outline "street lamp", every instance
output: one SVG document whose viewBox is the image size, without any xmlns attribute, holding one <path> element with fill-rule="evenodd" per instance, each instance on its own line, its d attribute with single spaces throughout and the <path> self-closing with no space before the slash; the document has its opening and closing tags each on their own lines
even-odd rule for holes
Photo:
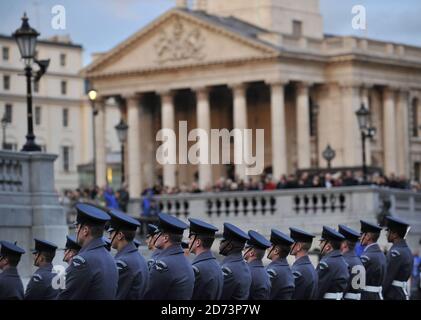
<svg viewBox="0 0 421 320">
<path fill-rule="evenodd" d="M 124 145 L 127 139 L 128 127 L 128 126 L 122 118 L 119 123 L 115 127 L 115 128 L 117 132 L 118 138 L 121 144 L 121 183 L 124 184 L 125 180 L 125 169 L 124 165 L 125 161 L 124 154 Z"/>
<path fill-rule="evenodd" d="M 88 91 L 88 96 L 91 103 L 92 111 L 92 129 L 93 149 L 93 188 L 95 188 L 96 184 L 96 136 L 95 117 L 98 113 L 98 111 L 95 106 L 95 102 L 97 98 L 97 92 L 94 88 Z"/>
<path fill-rule="evenodd" d="M 6 150 L 6 129 L 8 121 L 7 122 L 6 112 L 1 120 L 1 124 L 3 132 L 2 143 L 2 149 L 5 150 Z"/>
<path fill-rule="evenodd" d="M 26 142 L 21 151 L 41 151 L 41 147 L 35 143 L 35 137 L 33 129 L 32 97 L 31 79 L 34 76 L 35 81 L 39 81 L 42 76 L 46 71 L 49 64 L 49 60 L 45 60 L 39 61 L 35 59 L 35 51 L 37 42 L 37 38 L 40 34 L 34 29 L 30 27 L 26 13 L 23 14 L 21 27 L 14 32 L 13 35 L 17 43 L 21 56 L 25 64 L 25 73 L 27 84 L 27 129 Z M 32 68 L 32 62 L 38 63 L 39 69 L 35 75 L 33 75 Z"/>
<path fill-rule="evenodd" d="M 362 148 L 363 173 L 364 182 L 368 181 L 367 180 L 367 176 L 366 155 L 366 150 L 365 146 L 367 137 L 368 138 L 373 138 L 376 132 L 376 128 L 375 127 L 371 127 L 369 122 L 370 118 L 370 111 L 366 108 L 364 104 L 361 104 L 361 105 L 360 109 L 356 111 L 357 121 L 358 119 L 359 128 L 361 132 Z"/>
<path fill-rule="evenodd" d="M 331 148 L 330 144 L 329 143 L 325 149 L 322 154 L 323 158 L 327 161 L 327 166 L 329 170 L 331 167 L 331 161 L 335 158 L 336 154 L 336 152 L 335 150 Z"/>
</svg>

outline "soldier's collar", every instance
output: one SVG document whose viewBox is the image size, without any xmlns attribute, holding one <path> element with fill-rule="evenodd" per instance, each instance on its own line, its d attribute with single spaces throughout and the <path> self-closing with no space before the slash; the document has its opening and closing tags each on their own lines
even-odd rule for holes
<svg viewBox="0 0 421 320">
<path fill-rule="evenodd" d="M 105 244 L 101 237 L 93 239 L 85 246 L 83 246 L 79 252 L 79 253 L 105 246 Z"/>
<path fill-rule="evenodd" d="M 126 246 L 119 252 L 117 252 L 116 257 L 118 257 L 126 253 L 129 253 L 138 251 L 138 250 L 135 245 L 131 240 L 130 242 L 128 242 Z"/>
<path fill-rule="evenodd" d="M 40 267 L 39 268 L 39 269 L 51 271 L 53 268 L 53 267 L 52 263 L 49 263 L 44 265 Z"/>
<path fill-rule="evenodd" d="M 273 264 L 284 265 L 288 265 L 287 259 L 285 258 L 280 258 L 274 261 L 272 261 Z"/>
<path fill-rule="evenodd" d="M 168 248 L 161 251 L 160 255 L 173 255 L 177 254 L 184 253 L 183 248 L 182 250 L 181 244 L 174 244 L 169 247 Z"/>
<path fill-rule="evenodd" d="M 305 255 L 295 260 L 294 264 L 299 265 L 304 264 L 308 264 L 310 263 L 311 265 L 311 262 L 308 255 Z"/>
<path fill-rule="evenodd" d="M 225 262 L 242 261 L 244 260 L 241 252 L 237 253 L 235 253 L 227 255 L 224 259 L 223 261 L 225 264 Z"/>
<path fill-rule="evenodd" d="M 262 260 L 256 259 L 248 263 L 250 266 L 255 267 L 264 267 Z"/>
<path fill-rule="evenodd" d="M 216 259 L 210 250 L 208 250 L 203 252 L 194 258 L 193 263 L 196 263 L 200 261 L 208 260 L 212 259 Z"/>
</svg>

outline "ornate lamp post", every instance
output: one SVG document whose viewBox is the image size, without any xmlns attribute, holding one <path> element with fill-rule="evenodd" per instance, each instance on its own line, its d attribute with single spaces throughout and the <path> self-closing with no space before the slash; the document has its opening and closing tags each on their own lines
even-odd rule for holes
<svg viewBox="0 0 421 320">
<path fill-rule="evenodd" d="M 119 123 L 115 127 L 115 128 L 117 132 L 118 138 L 121 144 L 121 183 L 124 184 L 125 180 L 125 169 L 124 146 L 127 139 L 128 130 L 128 126 L 122 118 Z"/>
<path fill-rule="evenodd" d="M 336 154 L 336 152 L 335 150 L 331 148 L 330 144 L 329 143 L 325 149 L 322 154 L 323 158 L 327 161 L 327 166 L 329 170 L 331 167 L 331 161 L 335 158 Z"/>
<path fill-rule="evenodd" d="M 97 92 L 94 88 L 88 91 L 88 96 L 91 103 L 92 111 L 92 127 L 93 157 L 93 187 L 97 186 L 96 185 L 96 132 L 95 121 L 95 117 L 98 113 L 98 111 L 95 106 L 95 102 L 97 98 Z"/>
<path fill-rule="evenodd" d="M 365 148 L 367 138 L 371 138 L 370 139 L 374 137 L 376 132 L 376 128 L 371 126 L 369 122 L 370 118 L 370 111 L 366 108 L 364 104 L 361 104 L 361 105 L 360 109 L 356 111 L 356 115 L 358 120 L 359 128 L 361 132 L 362 148 L 363 173 L 364 182 L 368 181 L 367 180 L 367 176 L 366 155 L 366 146 Z"/>
<path fill-rule="evenodd" d="M 31 81 L 33 77 L 35 81 L 39 81 L 42 76 L 46 71 L 49 64 L 49 60 L 43 60 L 39 61 L 35 59 L 35 51 L 37 42 L 37 38 L 40 34 L 34 29 L 30 27 L 26 14 L 26 12 L 22 18 L 22 26 L 14 32 L 13 35 L 17 43 L 21 56 L 25 64 L 25 73 L 27 85 L 27 129 L 26 142 L 21 151 L 41 151 L 41 147 L 35 143 L 35 136 L 33 130 L 32 96 L 32 92 Z M 39 67 L 38 73 L 33 74 L 32 65 L 33 62 L 37 63 Z"/>
</svg>

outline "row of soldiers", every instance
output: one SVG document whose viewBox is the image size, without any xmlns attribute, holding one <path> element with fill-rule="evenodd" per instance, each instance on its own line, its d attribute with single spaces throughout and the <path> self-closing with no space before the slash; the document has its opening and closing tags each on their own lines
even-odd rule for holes
<svg viewBox="0 0 421 320">
<path fill-rule="evenodd" d="M 24 250 L 13 243 L 1 240 L 0 262 L 0 299 L 31 299 L 90 300 L 94 299 L 149 300 L 262 300 L 266 299 L 279 300 L 295 299 L 300 300 L 324 299 L 337 300 L 377 300 L 386 299 L 401 300 L 408 299 L 407 284 L 412 269 L 412 255 L 405 240 L 410 225 L 396 217 L 387 217 L 387 240 L 393 244 L 386 257 L 377 244 L 382 228 L 375 224 L 361 220 L 361 233 L 339 224 L 338 231 L 324 225 L 320 242 L 321 259 L 316 269 L 312 265 L 308 253 L 316 236 L 296 228 L 290 228 L 290 235 L 285 234 L 275 229 L 271 230 L 270 241 L 255 231 L 245 232 L 232 224 L 225 222 L 219 252 L 225 257 L 220 265 L 211 251 L 218 228 L 208 223 L 197 219 L 189 218 L 190 226 L 173 216 L 160 212 L 158 226 L 148 225 L 148 246 L 153 252 L 148 262 L 139 252 L 135 237 L 139 222 L 126 214 L 114 209 L 105 211 L 92 205 L 80 203 L 76 205 L 76 237 L 67 237 L 64 259 L 69 265 L 66 271 L 64 287 L 59 288 L 53 285 L 55 275 L 52 264 L 57 247 L 51 242 L 35 238 L 34 265 L 39 267 L 30 280 L 25 292 L 16 268 Z M 189 240 L 187 252 L 196 255 L 190 264 L 181 245 L 184 231 L 189 227 Z M 355 254 L 355 247 L 359 241 L 365 248 L 360 258 Z M 266 254 L 271 261 L 266 268 L 262 261 Z M 291 267 L 287 260 L 289 254 L 296 258 Z M 104 241 L 103 232 L 107 226 L 110 237 Z M 109 251 L 110 246 L 118 252 L 113 258 Z"/>
</svg>

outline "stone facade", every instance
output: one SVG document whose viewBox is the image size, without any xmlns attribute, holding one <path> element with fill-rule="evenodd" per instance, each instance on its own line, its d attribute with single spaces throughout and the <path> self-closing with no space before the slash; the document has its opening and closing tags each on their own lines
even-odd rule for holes
<svg viewBox="0 0 421 320">
<path fill-rule="evenodd" d="M 122 102 L 123 117 L 127 117 L 130 126 L 127 161 L 129 187 L 132 197 L 137 197 L 143 189 L 155 182 L 153 176 L 162 177 L 164 184 L 170 186 L 196 181 L 203 187 L 230 172 L 231 167 L 222 165 L 203 166 L 189 165 L 158 165 L 154 158 L 154 152 L 159 145 L 154 139 L 160 128 L 178 128 L 178 120 L 187 120 L 189 129 L 200 128 L 206 129 L 239 128 L 265 129 L 265 167 L 272 170 L 276 178 L 296 170 L 326 165 L 320 154 L 328 143 L 337 151 L 332 167 L 361 166 L 361 141 L 355 112 L 363 102 L 372 112 L 372 123 L 377 127 L 377 136 L 367 145 L 368 163 L 385 168 L 385 173 L 419 177 L 421 158 L 421 141 L 419 137 L 419 103 L 421 88 L 421 48 L 360 38 L 323 36 L 318 1 L 266 1 L 198 1 L 194 10 L 185 7 L 185 1 L 178 1 L 178 7 L 167 12 L 108 52 L 100 56 L 82 71 L 104 98 L 119 97 Z M 241 167 L 237 165 L 234 170 L 238 176 L 243 177 Z M 290 19 L 277 19 L 283 15 L 289 15 Z M 98 161 L 97 168 L 105 168 Z"/>
<path fill-rule="evenodd" d="M 79 185 L 77 168 L 78 164 L 84 164 L 92 161 L 92 113 L 90 104 L 86 97 L 83 77 L 78 73 L 82 67 L 82 47 L 71 42 L 65 38 L 54 38 L 47 40 L 39 40 L 37 47 L 37 53 L 38 59 L 51 59 L 50 65 L 46 73 L 40 81 L 37 87 L 33 86 L 33 100 L 34 130 L 36 137 L 36 142 L 41 145 L 44 151 L 57 154 L 59 159 L 54 163 L 55 175 L 55 187 L 60 191 L 64 189 L 74 189 Z M 0 119 L 4 116 L 6 108 L 10 110 L 10 121 L 7 125 L 5 142 L 10 150 L 20 150 L 25 142 L 25 136 L 27 131 L 26 118 L 26 81 L 22 75 L 24 66 L 15 40 L 10 36 L 0 35 Z M 114 127 L 118 123 L 119 115 L 118 107 L 108 102 L 108 117 L 106 121 L 106 132 L 105 139 L 108 152 L 119 151 L 120 147 Z"/>
<path fill-rule="evenodd" d="M 19 264 L 20 275 L 25 278 L 29 277 L 33 271 L 33 260 L 30 250 L 34 249 L 34 238 L 49 240 L 56 244 L 60 249 L 64 248 L 68 231 L 65 211 L 59 203 L 58 195 L 55 191 L 54 184 L 54 162 L 57 158 L 57 155 L 36 152 L 36 153 L 5 151 L 0 151 L 0 236 L 1 240 L 15 241 L 27 251 Z M 63 250 L 58 250 L 53 264 L 62 264 Z"/>
</svg>

